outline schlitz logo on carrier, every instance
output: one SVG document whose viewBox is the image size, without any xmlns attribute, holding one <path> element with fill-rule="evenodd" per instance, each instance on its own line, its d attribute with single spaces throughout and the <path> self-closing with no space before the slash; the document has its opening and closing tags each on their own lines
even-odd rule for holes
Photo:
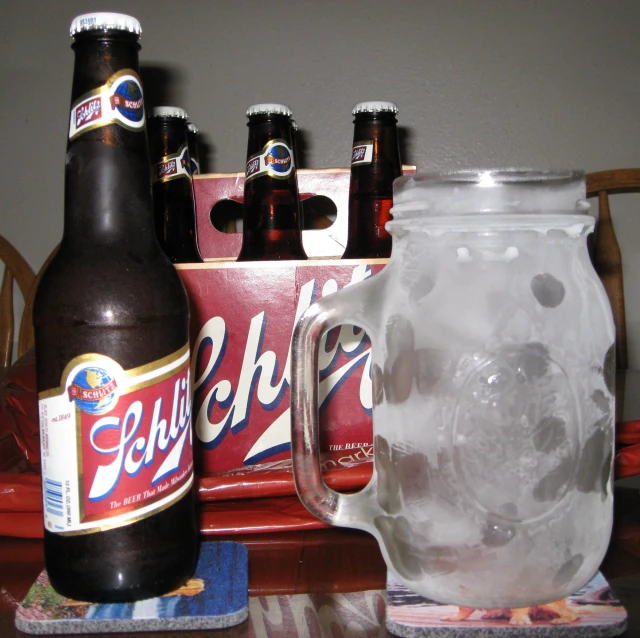
<svg viewBox="0 0 640 638">
<path fill-rule="evenodd" d="M 194 344 L 194 412 L 195 432 L 203 447 L 203 467 L 205 471 L 221 472 L 245 465 L 275 461 L 291 450 L 289 401 L 291 329 L 272 319 L 281 319 L 284 312 L 294 327 L 304 311 L 321 294 L 326 295 L 337 290 L 339 285 L 354 283 L 370 276 L 374 270 L 364 265 L 344 270 L 339 278 L 322 280 L 322 268 L 296 281 L 295 288 L 300 291 L 295 298 L 262 301 L 259 293 L 237 301 L 226 311 L 220 312 L 220 306 L 211 306 L 213 316 L 206 313 Z M 319 351 L 319 409 L 329 420 L 338 410 L 349 415 L 348 425 L 341 422 L 333 440 L 329 431 L 325 451 L 337 453 L 337 458 L 350 458 L 358 454 L 368 455 L 372 440 L 369 418 L 373 410 L 370 343 L 364 331 L 345 325 L 328 332 L 321 341 Z M 225 282 L 232 290 L 242 286 L 240 269 L 226 272 Z M 189 288 L 197 279 L 188 277 L 196 271 L 179 269 Z M 288 312 L 290 299 L 296 305 Z M 238 279 L 231 278 L 232 273 L 238 273 Z M 226 291 L 218 289 L 223 297 Z M 307 272 L 307 267 L 298 270 Z"/>
<path fill-rule="evenodd" d="M 64 534 L 88 533 L 131 523 L 169 506 L 185 494 L 193 481 L 193 464 L 191 422 L 191 385 L 189 361 L 189 348 L 186 346 L 172 355 L 136 369 L 126 371 L 110 358 L 94 354 L 80 356 L 70 362 L 63 374 L 61 387 L 40 393 L 39 403 L 43 485 L 45 525 L 48 530 Z"/>
<path fill-rule="evenodd" d="M 129 130 L 140 131 L 144 129 L 145 123 L 143 95 L 140 80 L 136 72 L 130 69 L 123 69 L 110 77 L 106 84 L 83 95 L 72 105 L 70 120 L 69 139 L 73 139 L 87 131 L 115 123 Z"/>
<path fill-rule="evenodd" d="M 248 181 L 262 175 L 267 175 L 273 178 L 280 179 L 287 179 L 290 175 L 294 167 L 293 158 L 292 153 L 285 140 L 279 139 L 275 139 L 267 142 L 262 151 L 251 157 L 247 162 L 245 174 L 245 180 Z"/>
<path fill-rule="evenodd" d="M 187 144 L 183 144 L 177 152 L 163 157 L 161 161 L 155 165 L 152 174 L 153 182 L 164 182 L 183 177 L 191 180 L 191 161 L 189 156 Z"/>
<path fill-rule="evenodd" d="M 352 150 L 352 156 L 351 165 L 371 164 L 373 156 L 373 140 L 367 140 L 365 141 L 361 141 L 354 144 Z"/>
</svg>

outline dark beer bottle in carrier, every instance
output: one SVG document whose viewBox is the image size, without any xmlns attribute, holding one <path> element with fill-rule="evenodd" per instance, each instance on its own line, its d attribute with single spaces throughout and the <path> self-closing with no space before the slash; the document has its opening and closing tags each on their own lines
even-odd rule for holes
<svg viewBox="0 0 640 638">
<path fill-rule="evenodd" d="M 385 223 L 391 219 L 390 210 L 392 203 L 392 183 L 402 172 L 397 131 L 397 106 L 391 102 L 371 101 L 357 104 L 352 112 L 355 117 L 350 179 L 348 237 L 346 248 L 342 258 L 379 258 L 389 257 L 391 253 L 391 237 L 385 228 Z"/>
<path fill-rule="evenodd" d="M 200 173 L 200 166 L 199 155 L 198 138 L 199 128 L 194 124 L 190 122 L 187 125 L 187 136 L 191 166 L 191 171 L 192 177 Z"/>
<path fill-rule="evenodd" d="M 139 22 L 122 14 L 100 13 L 79 16 L 70 24 L 75 58 L 66 159 L 64 233 L 60 248 L 43 277 L 35 298 L 34 316 L 42 462 L 45 561 L 51 583 L 60 594 L 75 599 L 106 602 L 135 600 L 163 594 L 179 586 L 192 575 L 196 564 L 198 533 L 194 512 L 188 299 L 178 274 L 158 245 L 153 222 L 150 167 L 142 88 L 138 72 Z"/>
<path fill-rule="evenodd" d="M 250 107 L 247 112 L 249 130 L 244 190 L 243 217 L 243 241 L 238 261 L 259 260 L 296 260 L 307 259 L 302 243 L 301 224 L 301 212 L 295 162 L 292 150 L 291 110 L 286 106 L 278 104 L 259 104 Z"/>
<path fill-rule="evenodd" d="M 152 166 L 153 200 L 156 230 L 161 247 L 173 263 L 202 262 L 197 246 L 195 216 L 190 157 L 187 136 L 187 112 L 180 108 L 168 106 L 154 108 L 149 119 L 149 142 Z"/>
</svg>

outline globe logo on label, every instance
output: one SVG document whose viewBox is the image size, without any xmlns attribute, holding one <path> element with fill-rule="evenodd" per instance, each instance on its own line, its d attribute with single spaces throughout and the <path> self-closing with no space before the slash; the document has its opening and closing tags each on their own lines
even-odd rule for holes
<svg viewBox="0 0 640 638">
<path fill-rule="evenodd" d="M 116 86 L 113 94 L 110 99 L 112 109 L 116 110 L 126 119 L 132 122 L 141 122 L 144 116 L 143 101 L 143 97 L 141 88 L 135 80 L 129 78 L 122 81 Z"/>
<path fill-rule="evenodd" d="M 287 146 L 281 143 L 279 143 L 274 145 L 266 152 L 264 161 L 268 171 L 281 175 L 285 175 L 289 173 L 291 169 L 291 151 Z"/>
<path fill-rule="evenodd" d="M 100 415 L 113 408 L 117 402 L 117 396 L 115 392 L 117 387 L 117 382 L 105 369 L 98 367 L 86 367 L 77 372 L 68 388 L 69 401 L 74 401 L 80 410 L 91 415 Z"/>
</svg>

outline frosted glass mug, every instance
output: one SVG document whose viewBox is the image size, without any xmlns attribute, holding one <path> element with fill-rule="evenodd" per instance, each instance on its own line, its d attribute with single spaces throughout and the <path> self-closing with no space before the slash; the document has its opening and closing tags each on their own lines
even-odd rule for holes
<svg viewBox="0 0 640 638">
<path fill-rule="evenodd" d="M 615 363 L 614 326 L 608 299 L 588 257 L 586 238 L 595 224 L 586 204 L 583 172 L 505 169 L 405 176 L 394 181 L 393 220 L 387 226 L 394 240 L 390 263 L 377 275 L 317 301 L 302 316 L 294 332 L 292 356 L 292 450 L 296 487 L 303 504 L 322 521 L 367 531 L 376 537 L 390 571 L 413 591 L 438 601 L 472 607 L 520 607 L 552 601 L 574 593 L 591 579 L 604 556 L 611 534 Z M 321 335 L 344 322 L 365 328 L 372 341 L 374 472 L 370 482 L 359 494 L 343 495 L 328 488 L 321 479 L 318 451 L 317 353 Z"/>
</svg>

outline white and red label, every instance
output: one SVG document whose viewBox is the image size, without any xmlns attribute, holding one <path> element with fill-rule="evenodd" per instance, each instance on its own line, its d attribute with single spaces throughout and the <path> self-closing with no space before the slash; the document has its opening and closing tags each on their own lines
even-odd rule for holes
<svg viewBox="0 0 640 638">
<path fill-rule="evenodd" d="M 161 161 L 157 163 L 153 166 L 152 177 L 152 182 L 164 182 L 179 178 L 184 178 L 191 179 L 191 162 L 186 142 L 177 152 L 163 157 Z"/>
<path fill-rule="evenodd" d="M 189 489 L 193 481 L 193 461 L 191 419 L 191 385 L 189 348 L 186 344 L 182 349 L 163 359 L 132 370 L 125 370 L 115 361 L 102 355 L 88 354 L 75 358 L 65 367 L 61 387 L 39 393 L 39 406 L 45 528 L 52 532 L 78 534 L 116 527 L 139 520 L 171 505 Z"/>
<path fill-rule="evenodd" d="M 124 69 L 112 75 L 103 86 L 97 88 L 85 94 L 75 101 L 71 108 L 69 132 L 69 140 L 75 139 L 84 132 L 115 123 L 129 130 L 138 131 L 144 130 L 145 125 L 144 102 L 140 79 L 135 71 L 131 69 Z"/>
<path fill-rule="evenodd" d="M 367 140 L 365 141 L 360 141 L 353 144 L 352 151 L 352 156 L 351 165 L 371 164 L 373 156 L 373 140 Z"/>
</svg>

